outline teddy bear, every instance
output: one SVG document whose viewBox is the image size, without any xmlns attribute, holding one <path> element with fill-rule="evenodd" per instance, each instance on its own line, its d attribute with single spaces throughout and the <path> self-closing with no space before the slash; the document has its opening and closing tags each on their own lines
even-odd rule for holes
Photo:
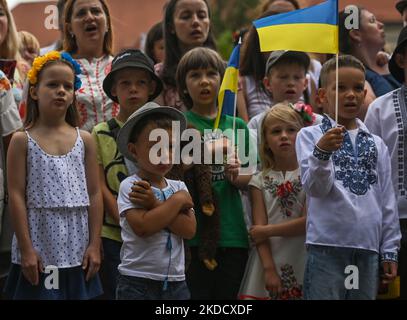
<svg viewBox="0 0 407 320">
<path fill-rule="evenodd" d="M 201 163 L 188 165 L 184 164 L 175 164 L 166 176 L 167 178 L 171 179 L 184 181 L 194 202 L 195 208 L 200 208 L 200 211 L 203 213 L 200 220 L 201 225 L 200 230 L 201 241 L 198 250 L 198 254 L 199 258 L 209 270 L 213 270 L 217 267 L 217 263 L 215 259 L 216 251 L 220 235 L 220 219 L 219 212 L 216 205 L 216 200 L 212 191 L 212 173 L 211 166 L 205 164 Z M 186 261 L 191 259 L 190 252 L 186 251 Z M 204 148 L 202 143 L 202 158 Z"/>
</svg>

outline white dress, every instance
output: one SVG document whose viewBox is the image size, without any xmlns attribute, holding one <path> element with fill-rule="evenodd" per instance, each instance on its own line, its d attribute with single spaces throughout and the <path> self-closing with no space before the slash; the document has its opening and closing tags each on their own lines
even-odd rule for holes
<svg viewBox="0 0 407 320">
<path fill-rule="evenodd" d="M 276 224 L 288 221 L 303 216 L 304 212 L 305 198 L 305 193 L 302 189 L 299 169 L 286 173 L 284 177 L 282 172 L 270 170 L 264 172 L 260 172 L 253 176 L 249 185 L 257 188 L 262 191 L 266 207 L 269 224 Z M 305 235 L 294 237 L 273 237 L 269 239 L 271 247 L 273 260 L 282 281 L 283 289 L 283 293 L 281 299 L 302 299 L 302 288 L 305 260 Z M 269 293 L 265 288 L 264 274 L 262 264 L 256 248 L 252 247 L 239 293 L 239 299 L 260 299 L 262 300 L 271 299 Z"/>
</svg>

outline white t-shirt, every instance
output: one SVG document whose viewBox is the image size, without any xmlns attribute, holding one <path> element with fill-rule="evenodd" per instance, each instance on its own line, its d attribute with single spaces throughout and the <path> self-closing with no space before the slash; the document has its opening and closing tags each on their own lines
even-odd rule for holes
<svg viewBox="0 0 407 320">
<path fill-rule="evenodd" d="M 348 130 L 348 133 L 350 137 L 353 147 L 355 146 L 356 139 L 359 129 L 357 128 L 358 129 Z"/>
<path fill-rule="evenodd" d="M 123 275 L 152 279 L 158 281 L 164 281 L 168 274 L 168 281 L 185 281 L 184 253 L 184 246 L 182 237 L 176 235 L 164 229 L 148 237 L 142 238 L 136 235 L 127 221 L 126 215 L 131 213 L 127 210 L 137 208 L 136 205 L 130 202 L 129 195 L 134 182 L 143 180 L 135 174 L 125 179 L 121 184 L 117 201 L 119 209 L 120 217 L 121 234 L 123 242 L 120 255 L 121 262 L 118 268 L 119 272 Z M 175 193 L 182 190 L 188 191 L 185 182 L 166 179 L 167 187 L 163 189 L 152 187 L 154 194 L 160 201 L 164 201 L 170 197 Z M 167 245 L 168 237 L 170 237 L 172 246 L 170 251 Z"/>
</svg>

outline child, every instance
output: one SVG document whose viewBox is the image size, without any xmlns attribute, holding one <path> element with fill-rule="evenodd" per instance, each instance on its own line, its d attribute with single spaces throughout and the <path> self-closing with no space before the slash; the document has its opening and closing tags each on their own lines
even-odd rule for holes
<svg viewBox="0 0 407 320">
<path fill-rule="evenodd" d="M 180 141 L 171 132 L 173 121 L 179 121 L 181 132 L 186 128 L 186 121 L 184 115 L 174 108 L 160 106 L 155 103 L 150 102 L 132 114 L 120 130 L 118 137 L 118 150 L 128 159 L 137 163 L 138 173 L 127 178 L 121 183 L 118 200 L 123 243 L 121 251 L 121 262 L 119 266 L 120 273 L 117 288 L 117 299 L 152 299 L 156 300 L 165 299 L 178 299 L 183 300 L 191 298 L 185 280 L 183 238 L 190 239 L 195 235 L 196 225 L 192 200 L 184 183 L 180 181 L 170 180 L 164 177 L 172 167 L 171 161 L 172 147 Z M 150 141 L 149 136 L 153 132 L 164 131 L 169 135 L 169 145 L 161 150 L 160 162 L 156 164 L 149 158 L 156 142 Z M 135 181 L 139 187 L 139 195 L 136 200 L 130 201 L 129 194 Z"/>
<path fill-rule="evenodd" d="M 391 180 L 390 160 L 387 147 L 380 138 L 370 133 L 366 127 L 357 117 L 363 104 L 366 93 L 364 88 L 365 78 L 365 70 L 363 64 L 353 56 L 339 56 L 339 81 L 338 85 L 339 102 L 338 125 L 331 119 L 335 118 L 336 62 L 332 59 L 325 63 L 321 72 L 321 87 L 318 94 L 328 108 L 321 125 L 301 129 L 297 137 L 296 148 L 301 174 L 301 178 L 308 202 L 306 239 L 307 247 L 307 258 L 304 280 L 304 299 L 375 299 L 378 287 L 379 262 L 384 271 L 383 281 L 392 281 L 397 274 L 397 251 L 399 247 L 400 233 L 396 200 Z"/>
<path fill-rule="evenodd" d="M 135 170 L 131 167 L 127 168 L 128 164 L 117 148 L 116 140 L 118 132 L 130 115 L 146 103 L 160 94 L 162 87 L 161 80 L 155 75 L 153 62 L 139 50 L 125 50 L 116 56 L 112 62 L 112 69 L 103 82 L 103 87 L 107 96 L 120 105 L 120 110 L 118 116 L 106 122 L 99 123 L 93 130 L 92 134 L 96 142 L 99 167 L 99 175 L 105 209 L 102 233 L 102 241 L 104 256 L 101 267 L 101 275 L 104 287 L 105 298 L 114 300 L 118 274 L 117 268 L 120 262 L 120 250 L 122 243 L 120 234 L 119 215 L 116 199 L 119 191 L 120 183 Z"/>
<path fill-rule="evenodd" d="M 272 52 L 269 57 L 266 64 L 265 75 L 263 82 L 266 89 L 271 94 L 273 103 L 276 104 L 284 101 L 288 102 L 295 103 L 302 99 L 303 94 L 306 89 L 308 84 L 308 80 L 306 76 L 310 63 L 310 59 L 307 53 L 295 51 L 285 51 L 281 50 Z M 267 110 L 252 118 L 248 124 L 248 128 L 253 130 L 253 134 L 255 135 L 259 145 L 262 142 L 256 137 L 261 137 L 261 125 Z"/>
<path fill-rule="evenodd" d="M 77 128 L 77 113 L 75 105 L 75 91 L 82 87 L 78 76 L 81 68 L 69 54 L 52 51 L 46 55 L 36 58 L 28 75 L 29 83 L 28 112 L 25 125 L 25 132 L 19 132 L 14 135 L 10 144 L 8 156 L 8 183 L 10 199 L 10 207 L 15 234 L 12 247 L 12 266 L 6 286 L 6 294 L 13 299 L 91 299 L 102 293 L 97 273 L 100 263 L 100 242 L 102 199 L 99 187 L 96 160 L 96 149 L 91 135 Z M 55 272 L 48 267 L 57 268 L 58 276 L 51 286 L 46 273 Z"/>
<path fill-rule="evenodd" d="M 9 210 L 7 204 L 7 193 L 6 172 L 6 154 L 11 137 L 13 133 L 22 127 L 21 119 L 18 114 L 18 110 L 14 100 L 11 84 L 5 74 L 0 69 L 0 154 L 1 152 L 0 161 L 0 301 L 2 298 L 2 294 L 5 281 L 10 265 L 12 231 L 11 231 Z"/>
<path fill-rule="evenodd" d="M 22 58 L 31 66 L 34 60 L 40 53 L 40 45 L 37 39 L 34 35 L 29 32 L 25 31 L 20 31 L 18 32 L 19 38 L 19 51 Z"/>
<path fill-rule="evenodd" d="M 240 291 L 240 299 L 302 299 L 302 287 L 305 262 L 305 193 L 302 189 L 299 174 L 298 164 L 295 152 L 295 141 L 297 133 L 304 125 L 313 123 L 307 122 L 309 116 L 304 109 L 304 104 L 293 105 L 285 103 L 281 103 L 276 105 L 266 113 L 262 125 L 262 140 L 260 154 L 263 169 L 252 178 L 249 184 L 253 211 L 253 226 L 250 231 L 250 236 L 257 246 L 251 253 Z"/>
<path fill-rule="evenodd" d="M 162 22 L 159 22 L 152 27 L 149 31 L 147 35 L 145 46 L 145 52 L 148 57 L 153 60 L 155 64 L 160 63 L 164 61 L 165 52 L 164 49 L 163 26 Z"/>
<path fill-rule="evenodd" d="M 393 186 L 396 191 L 398 198 L 398 208 L 402 238 L 399 255 L 400 295 L 400 299 L 407 299 L 407 178 L 405 173 L 406 139 L 405 129 L 407 125 L 407 103 L 406 86 L 404 85 L 399 89 L 388 93 L 376 99 L 369 107 L 365 119 L 365 123 L 369 130 L 383 139 L 389 150 L 391 158 L 392 176 Z M 394 78 L 401 83 L 407 84 L 405 76 L 407 68 L 405 62 L 407 58 L 406 52 L 407 44 L 407 27 L 404 27 L 400 33 L 398 40 L 398 44 L 389 63 L 389 69 Z"/>
<path fill-rule="evenodd" d="M 197 210 L 198 228 L 197 236 L 189 242 L 191 249 L 192 260 L 187 275 L 188 285 L 191 291 L 192 299 L 236 299 L 247 259 L 248 240 L 239 188 L 246 186 L 250 179 L 251 175 L 239 175 L 239 162 L 230 161 L 229 165 L 212 165 L 212 183 L 214 196 L 217 201 L 217 208 L 220 218 L 220 238 L 216 257 L 217 267 L 212 271 L 208 270 L 199 258 L 197 249 L 201 240 L 200 226 L 203 220 L 202 213 Z M 217 97 L 224 71 L 224 63 L 218 54 L 212 49 L 200 47 L 187 52 L 181 60 L 176 73 L 178 92 L 184 104 L 189 110 L 186 114 L 188 122 L 201 132 L 203 141 L 213 140 L 214 136 L 212 131 L 217 113 Z M 237 145 L 241 146 L 240 151 L 249 151 L 249 135 L 246 125 L 243 120 L 236 118 L 236 129 L 245 132 L 243 140 L 235 133 Z M 233 116 L 222 116 L 218 127 L 222 132 L 233 127 Z"/>
</svg>

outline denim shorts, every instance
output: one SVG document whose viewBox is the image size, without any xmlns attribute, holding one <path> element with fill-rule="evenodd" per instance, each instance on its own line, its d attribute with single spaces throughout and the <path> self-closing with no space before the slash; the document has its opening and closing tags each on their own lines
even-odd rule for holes
<svg viewBox="0 0 407 320">
<path fill-rule="evenodd" d="M 378 291 L 379 275 L 379 256 L 377 252 L 360 249 L 313 245 L 307 245 L 307 257 L 304 278 L 304 299 L 309 300 L 371 300 L 375 299 Z"/>
<path fill-rule="evenodd" d="M 186 283 L 186 281 L 169 281 L 166 289 L 164 291 L 164 281 L 158 281 L 144 278 L 122 275 L 120 273 L 116 291 L 116 299 L 119 300 L 190 300 L 190 293 Z"/>
</svg>

